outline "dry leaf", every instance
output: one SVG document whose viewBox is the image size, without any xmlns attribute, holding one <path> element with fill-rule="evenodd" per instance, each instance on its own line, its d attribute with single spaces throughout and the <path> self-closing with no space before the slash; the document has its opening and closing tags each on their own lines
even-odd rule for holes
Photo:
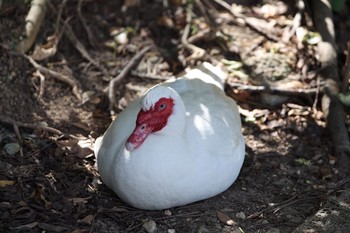
<svg viewBox="0 0 350 233">
<path fill-rule="evenodd" d="M 234 226 L 232 225 L 236 225 L 236 222 L 233 220 L 227 215 L 221 212 L 217 211 L 217 215 L 219 220 L 227 225 Z"/>
<path fill-rule="evenodd" d="M 90 197 L 84 198 L 80 198 L 76 197 L 78 198 L 69 198 L 68 200 L 73 202 L 74 206 L 76 204 L 83 204 L 87 203 L 88 200 L 92 198 Z"/>
<path fill-rule="evenodd" d="M 91 139 L 87 138 L 86 138 L 78 140 L 78 139 L 63 140 L 57 141 L 56 140 L 56 144 L 64 149 L 66 149 L 71 153 L 75 155 L 80 158 L 85 158 L 93 154 L 93 146 L 94 144 Z"/>
<path fill-rule="evenodd" d="M 39 61 L 46 59 L 55 55 L 57 51 L 57 46 L 59 41 L 57 36 L 54 35 L 47 38 L 47 43 L 43 45 L 37 46 L 35 46 L 33 54 L 31 56 L 34 60 Z"/>
<path fill-rule="evenodd" d="M 94 216 L 92 215 L 88 215 L 86 216 L 82 219 L 77 222 L 82 223 L 89 224 L 90 225 L 94 218 Z"/>
<path fill-rule="evenodd" d="M 0 180 L 0 187 L 3 187 L 13 185 L 15 184 L 15 181 L 11 180 Z"/>
</svg>

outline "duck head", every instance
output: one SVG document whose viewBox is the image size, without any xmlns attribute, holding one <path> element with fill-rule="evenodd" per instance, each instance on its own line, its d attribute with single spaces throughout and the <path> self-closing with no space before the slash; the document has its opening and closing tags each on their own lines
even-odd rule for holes
<svg viewBox="0 0 350 233">
<path fill-rule="evenodd" d="M 173 133 L 177 133 L 183 124 L 181 118 L 174 120 L 173 118 L 177 115 L 181 115 L 185 116 L 183 103 L 178 93 L 171 88 L 158 85 L 148 90 L 144 96 L 141 101 L 141 108 L 137 116 L 136 125 L 133 131 L 127 140 L 125 146 L 127 150 L 131 152 L 141 146 L 144 142 L 149 134 L 154 133 L 166 134 Z"/>
</svg>

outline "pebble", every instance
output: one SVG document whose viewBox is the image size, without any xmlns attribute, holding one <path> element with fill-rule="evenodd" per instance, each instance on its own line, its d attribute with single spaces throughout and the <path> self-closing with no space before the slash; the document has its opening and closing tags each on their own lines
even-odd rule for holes
<svg viewBox="0 0 350 233">
<path fill-rule="evenodd" d="M 246 217 L 244 213 L 242 212 L 240 212 L 236 214 L 236 217 L 240 219 L 245 219 Z"/>
<path fill-rule="evenodd" d="M 165 210 L 164 213 L 166 216 L 171 216 L 172 214 L 170 210 Z"/>
<path fill-rule="evenodd" d="M 157 230 L 157 226 L 155 222 L 156 221 L 150 220 L 146 221 L 145 224 L 144 222 L 142 226 L 146 231 L 148 233 L 155 233 Z"/>
<path fill-rule="evenodd" d="M 167 233 L 175 233 L 176 232 L 175 229 L 168 229 Z"/>
</svg>

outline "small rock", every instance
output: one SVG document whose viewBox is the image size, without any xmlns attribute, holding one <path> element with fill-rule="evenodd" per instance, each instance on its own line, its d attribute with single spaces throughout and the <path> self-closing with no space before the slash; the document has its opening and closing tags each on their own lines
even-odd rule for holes
<svg viewBox="0 0 350 233">
<path fill-rule="evenodd" d="M 175 229 L 168 229 L 167 233 L 175 233 L 176 232 Z"/>
<path fill-rule="evenodd" d="M 12 155 L 13 155 L 19 152 L 20 150 L 20 145 L 17 143 L 7 143 L 4 147 L 5 151 L 6 149 L 7 154 Z"/>
<path fill-rule="evenodd" d="M 142 227 L 147 231 L 145 232 L 152 233 L 153 233 L 157 231 L 157 226 L 155 222 L 156 221 L 150 220 L 146 221 L 145 223 L 143 223 Z"/>
<path fill-rule="evenodd" d="M 268 230 L 267 233 L 280 233 L 280 230 L 277 228 L 272 228 Z"/>
<path fill-rule="evenodd" d="M 166 216 L 171 216 L 172 214 L 170 210 L 165 210 L 164 213 Z"/>
<path fill-rule="evenodd" d="M 244 213 L 242 212 L 240 212 L 236 214 L 236 217 L 240 219 L 245 219 L 246 217 Z"/>
</svg>

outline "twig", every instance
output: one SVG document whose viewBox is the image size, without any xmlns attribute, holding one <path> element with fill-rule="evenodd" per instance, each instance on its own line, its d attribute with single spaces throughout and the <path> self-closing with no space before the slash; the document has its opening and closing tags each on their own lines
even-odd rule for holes
<svg viewBox="0 0 350 233">
<path fill-rule="evenodd" d="M 84 0 L 79 0 L 78 5 L 77 12 L 78 10 L 78 15 L 83 26 L 88 36 L 89 43 L 94 47 L 96 48 L 97 47 L 97 43 L 91 31 L 86 22 L 85 18 L 82 13 L 82 4 Z"/>
<path fill-rule="evenodd" d="M 216 22 L 208 12 L 207 8 L 203 6 L 202 0 L 195 0 L 196 5 L 197 5 L 201 12 L 205 20 L 209 26 L 209 32 L 205 33 L 207 34 L 207 37 L 211 38 L 209 39 L 213 39 L 216 37 L 216 33 L 219 29 L 219 28 Z M 191 40 L 187 40 L 191 43 L 194 43 L 189 41 Z"/>
<path fill-rule="evenodd" d="M 312 108 L 314 115 L 317 111 L 317 107 L 319 96 L 321 90 L 320 87 L 321 86 L 320 83 L 320 79 L 321 78 L 317 77 L 317 89 L 314 102 Z"/>
<path fill-rule="evenodd" d="M 72 43 L 73 45 L 82 56 L 84 58 L 96 67 L 103 72 L 103 73 L 108 74 L 108 72 L 104 67 L 100 65 L 100 63 L 93 59 L 87 51 L 83 44 L 80 42 L 74 33 L 70 25 L 66 24 L 65 25 L 65 32 L 68 37 Z"/>
<path fill-rule="evenodd" d="M 276 208 L 277 207 L 272 206 L 268 206 L 268 207 L 261 210 L 255 213 L 248 216 L 247 217 L 246 219 L 249 219 L 257 217 L 261 214 L 270 210 L 272 210 Z M 298 197 L 297 195 L 296 195 L 292 197 L 285 201 L 284 201 L 278 205 L 282 205 L 288 203 L 292 201 Z"/>
<path fill-rule="evenodd" d="M 63 0 L 59 6 L 58 12 L 57 13 L 57 17 L 55 27 L 55 35 L 57 35 L 61 34 L 59 29 L 60 27 L 60 23 L 62 19 L 62 15 L 63 9 L 66 4 L 67 0 Z M 52 6 L 50 0 L 49 2 L 49 6 L 53 9 L 55 8 Z"/>
<path fill-rule="evenodd" d="M 300 201 L 303 201 L 315 199 L 324 196 L 323 194 L 321 195 L 314 196 L 312 197 L 300 198 L 299 199 L 300 195 L 296 195 L 281 203 L 277 204 L 277 206 L 270 206 L 255 213 L 248 216 L 246 219 L 249 219 L 257 217 L 263 213 L 266 212 L 273 212 L 274 214 L 284 208 L 291 205 L 296 203 Z"/>
<path fill-rule="evenodd" d="M 239 19 L 244 22 L 244 25 L 246 25 L 250 27 L 251 29 L 264 36 L 270 40 L 277 42 L 281 41 L 279 40 L 281 39 L 274 35 L 269 33 L 265 30 L 256 26 L 256 19 L 251 17 L 248 18 L 246 17 L 242 14 L 237 13 L 232 10 L 230 5 L 226 2 L 222 0 L 214 0 L 217 4 L 221 6 L 234 16 L 237 19 Z M 238 21 L 234 19 L 234 21 L 238 24 L 243 24 L 238 22 Z"/>
<path fill-rule="evenodd" d="M 46 7 L 47 1 L 45 0 L 33 0 L 32 5 L 28 14 L 25 21 L 26 22 L 25 27 L 25 33 L 24 39 L 20 41 L 16 48 L 17 52 L 23 53 L 27 52 L 33 44 L 44 18 L 46 11 Z"/>
<path fill-rule="evenodd" d="M 40 72 L 48 74 L 53 77 L 60 81 L 64 82 L 71 86 L 73 94 L 80 100 L 81 98 L 80 91 L 77 83 L 73 78 L 59 73 L 48 69 L 42 66 L 35 61 L 34 60 L 34 59 L 29 56 L 24 55 L 34 67 L 35 68 L 39 70 Z"/>
<path fill-rule="evenodd" d="M 283 38 L 283 41 L 286 43 L 290 41 L 291 37 L 295 34 L 296 30 L 300 27 L 302 16 L 305 10 L 305 4 L 303 0 L 298 0 L 297 3 L 298 12 L 296 14 L 293 19 L 293 22 L 292 27 L 288 32 Z"/>
<path fill-rule="evenodd" d="M 151 79 L 156 80 L 167 80 L 174 77 L 176 76 L 164 77 L 159 75 L 155 75 L 150 73 L 140 73 L 134 70 L 132 70 L 131 73 L 131 75 L 135 76 L 135 77 Z"/>
<path fill-rule="evenodd" d="M 189 4 L 188 8 L 187 9 L 186 21 L 186 25 L 183 31 L 182 37 L 181 38 L 181 42 L 185 48 L 191 51 L 193 53 L 186 59 L 188 60 L 192 60 L 190 59 L 197 60 L 203 58 L 203 57 L 208 54 L 203 49 L 196 46 L 188 42 L 188 38 L 191 26 L 192 16 L 192 4 Z"/>
<path fill-rule="evenodd" d="M 285 95 L 289 95 L 293 96 L 298 95 L 312 95 L 317 93 L 318 92 L 318 88 L 298 89 L 286 89 L 270 86 L 259 86 L 247 85 L 235 83 L 228 83 L 228 84 L 231 88 L 235 88 L 239 90 L 244 90 L 254 92 L 260 92 L 274 94 Z"/>
<path fill-rule="evenodd" d="M 100 63 L 94 60 L 87 51 L 83 44 L 81 43 L 75 35 L 72 29 L 68 23 L 69 19 L 68 19 L 64 21 L 61 19 L 58 14 L 58 20 L 63 24 L 65 29 L 64 31 L 68 38 L 76 49 L 82 56 L 84 58 L 100 70 L 105 74 L 108 74 L 108 72 L 104 67 L 100 65 Z M 58 13 L 57 11 L 53 4 L 49 1 L 49 5 L 52 11 L 57 14 L 61 13 L 60 12 L 63 6 L 63 4 L 62 3 L 59 10 L 60 10 Z"/>
<path fill-rule="evenodd" d="M 44 93 L 45 81 L 45 76 L 38 70 L 33 74 L 38 77 L 39 77 L 40 81 L 39 90 L 38 99 L 40 99 L 41 100 Z"/>
<path fill-rule="evenodd" d="M 19 127 L 28 128 L 36 130 L 44 130 L 44 131 L 63 136 L 75 139 L 77 139 L 79 138 L 75 136 L 70 134 L 66 134 L 59 130 L 52 127 L 42 125 L 38 125 L 34 124 L 26 123 L 18 121 L 16 121 L 7 117 L 3 116 L 0 115 L 0 122 L 11 125 L 15 128 L 15 127 Z M 16 134 L 17 135 L 18 131 Z M 15 131 L 16 133 L 16 130 Z"/>
<path fill-rule="evenodd" d="M 130 73 L 133 68 L 137 65 L 140 60 L 144 55 L 147 52 L 153 47 L 151 46 L 147 46 L 144 48 L 136 54 L 134 56 L 128 63 L 124 68 L 119 74 L 119 75 L 111 80 L 110 80 L 109 84 L 108 89 L 104 90 L 107 92 L 108 90 L 109 106 L 109 110 L 112 111 L 116 101 L 115 96 L 115 88 L 118 83 Z"/>
</svg>

